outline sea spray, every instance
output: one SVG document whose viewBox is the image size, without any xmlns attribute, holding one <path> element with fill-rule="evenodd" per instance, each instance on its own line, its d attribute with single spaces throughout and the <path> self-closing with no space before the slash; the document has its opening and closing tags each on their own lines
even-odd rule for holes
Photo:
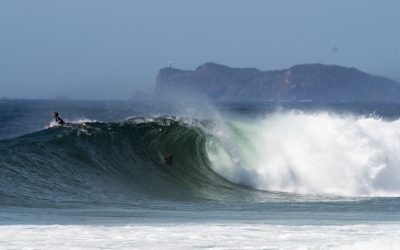
<svg viewBox="0 0 400 250">
<path fill-rule="evenodd" d="M 207 144 L 208 156 L 212 163 L 212 169 L 228 180 L 254 188 L 269 191 L 278 191 L 303 194 L 324 194 L 344 196 L 400 196 L 400 120 L 388 121 L 374 117 L 360 117 L 349 115 L 339 115 L 322 112 L 313 114 L 292 111 L 290 112 L 277 112 L 269 115 L 262 119 L 250 121 L 230 121 L 226 122 L 227 127 L 215 134 L 218 139 L 210 140 Z"/>
</svg>

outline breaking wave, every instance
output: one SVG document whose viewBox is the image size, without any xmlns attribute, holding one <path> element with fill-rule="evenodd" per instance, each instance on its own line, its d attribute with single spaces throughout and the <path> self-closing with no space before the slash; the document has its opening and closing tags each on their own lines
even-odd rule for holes
<svg viewBox="0 0 400 250">
<path fill-rule="evenodd" d="M 123 122 L 115 123 L 87 122 L 85 128 L 73 124 L 66 127 L 54 127 L 13 139 L 0 141 L 0 195 L 2 203 L 43 201 L 74 202 L 89 201 L 96 202 L 140 200 L 152 198 L 179 200 L 194 199 L 223 199 L 255 197 L 261 193 L 279 194 L 283 197 L 289 193 L 305 195 L 364 196 L 400 196 L 400 120 L 390 121 L 372 117 L 343 116 L 326 113 L 277 112 L 260 119 L 230 119 L 218 122 L 160 117 L 155 119 L 133 118 Z M 173 155 L 172 164 L 165 164 L 164 155 Z"/>
<path fill-rule="evenodd" d="M 228 180 L 262 190 L 286 192 L 304 194 L 323 194 L 345 196 L 400 196 L 400 120 L 388 121 L 379 118 L 367 117 L 342 116 L 326 113 L 310 114 L 294 112 L 276 113 L 257 121 L 251 121 L 229 122 L 229 133 L 221 133 L 220 142 L 216 144 L 208 141 L 207 145 L 210 152 L 208 156 L 211 160 L 213 169 Z"/>
</svg>

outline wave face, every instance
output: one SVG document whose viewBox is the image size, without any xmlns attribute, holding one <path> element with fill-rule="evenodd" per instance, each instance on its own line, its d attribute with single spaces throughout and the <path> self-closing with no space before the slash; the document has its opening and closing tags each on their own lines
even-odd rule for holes
<svg viewBox="0 0 400 250">
<path fill-rule="evenodd" d="M 354 196 L 400 196 L 400 120 L 388 121 L 376 118 L 368 118 L 321 113 L 309 114 L 297 112 L 278 112 L 256 120 L 233 119 L 221 122 L 217 122 L 160 118 L 152 119 L 136 118 L 120 123 L 89 122 L 87 128 L 80 128 L 77 124 L 66 127 L 54 127 L 13 139 L 0 141 L 0 198 L 2 204 L 11 204 L 16 201 L 29 203 L 46 202 L 109 202 L 113 203 L 142 201 L 149 198 L 176 200 L 210 199 L 214 200 L 229 199 L 261 199 L 265 194 L 288 198 L 287 193 L 315 195 Z M 166 164 L 164 158 L 167 153 L 174 156 L 172 164 Z"/>
<path fill-rule="evenodd" d="M 208 136 L 197 126 L 191 125 L 187 122 L 164 118 L 149 120 L 139 118 L 120 123 L 88 123 L 88 127 L 83 129 L 76 125 L 68 127 L 52 127 L 42 131 L 17 138 L 0 142 L 1 165 L 0 174 L 0 194 L 3 203 L 18 198 L 28 202 L 30 199 L 46 201 L 105 201 L 112 200 L 112 202 L 143 199 L 150 197 L 164 199 L 188 199 L 205 198 L 222 199 L 230 193 L 241 193 L 231 191 L 239 188 L 226 181 L 210 169 L 205 147 Z M 172 154 L 174 157 L 171 165 L 167 165 L 164 160 L 164 154 Z"/>
<path fill-rule="evenodd" d="M 309 114 L 292 111 L 293 112 L 276 113 L 257 121 L 228 122 L 229 130 L 220 131 L 219 141 L 207 143 L 212 168 L 222 176 L 230 181 L 243 184 L 256 189 L 304 194 L 323 194 L 343 196 L 400 196 L 400 120 L 388 121 L 377 118 L 355 117 L 350 115 L 342 116 L 326 113 Z"/>
</svg>

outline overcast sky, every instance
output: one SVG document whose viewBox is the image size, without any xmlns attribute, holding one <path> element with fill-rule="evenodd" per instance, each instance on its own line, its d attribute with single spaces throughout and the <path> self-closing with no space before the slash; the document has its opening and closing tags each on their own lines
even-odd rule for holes
<svg viewBox="0 0 400 250">
<path fill-rule="evenodd" d="M 131 97 L 137 89 L 151 91 L 154 86 L 157 71 L 171 61 L 175 68 L 192 69 L 205 62 L 215 62 L 236 67 L 256 67 L 263 70 L 286 68 L 296 64 L 316 62 L 356 67 L 370 73 L 400 79 L 400 1 L 396 0 L 234 0 L 142 0 L 72 0 L 64 1 L 0 0 L 0 97 L 25 98 L 52 98 L 60 96 L 89 99 L 122 99 Z"/>
</svg>

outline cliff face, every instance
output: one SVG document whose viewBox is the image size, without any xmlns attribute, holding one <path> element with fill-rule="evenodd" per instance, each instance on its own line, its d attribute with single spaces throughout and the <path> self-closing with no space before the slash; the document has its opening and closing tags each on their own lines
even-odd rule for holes
<svg viewBox="0 0 400 250">
<path fill-rule="evenodd" d="M 205 94 L 214 100 L 229 101 L 275 101 L 284 100 L 297 101 L 302 100 L 325 101 L 359 101 L 400 102 L 400 83 L 389 79 L 368 74 L 354 68 L 317 64 L 311 64 L 297 65 L 285 70 L 262 71 L 252 68 L 233 68 L 213 63 L 207 63 L 200 66 L 195 71 L 182 70 L 171 68 L 164 68 L 159 71 L 155 92 L 156 96 L 169 96 L 185 91 Z"/>
</svg>

